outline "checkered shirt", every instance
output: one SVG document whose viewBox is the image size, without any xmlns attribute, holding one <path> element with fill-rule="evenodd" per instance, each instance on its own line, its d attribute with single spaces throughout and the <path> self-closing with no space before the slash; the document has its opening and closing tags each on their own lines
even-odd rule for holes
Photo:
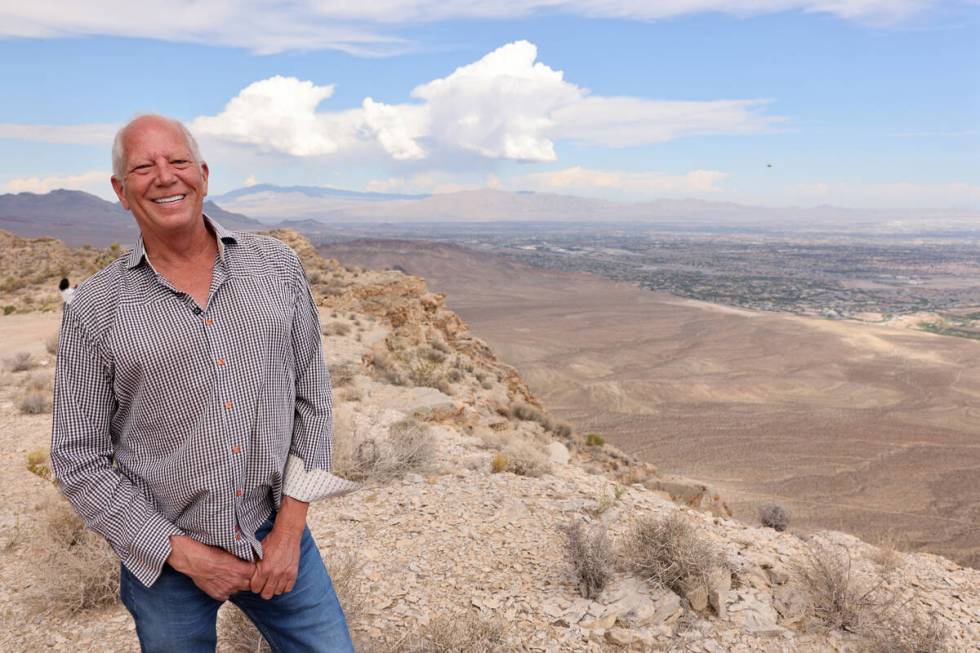
<svg viewBox="0 0 980 653">
<path fill-rule="evenodd" d="M 57 359 L 51 456 L 61 489 L 88 527 L 104 536 L 129 570 L 147 586 L 154 584 L 170 552 L 170 535 L 185 535 L 250 561 L 263 553 L 254 533 L 286 495 L 306 502 L 347 492 L 355 485 L 331 474 L 332 408 L 330 379 L 324 363 L 318 315 L 299 257 L 286 244 L 267 236 L 229 232 L 204 215 L 219 244 L 206 306 L 199 307 L 191 296 L 177 290 L 151 266 L 140 239 L 135 248 L 80 285 L 71 304 L 65 305 Z"/>
</svg>

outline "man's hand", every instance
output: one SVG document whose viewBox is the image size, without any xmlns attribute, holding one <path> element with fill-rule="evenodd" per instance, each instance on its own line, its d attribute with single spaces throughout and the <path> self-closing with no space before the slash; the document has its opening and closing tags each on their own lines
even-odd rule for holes
<svg viewBox="0 0 980 653">
<path fill-rule="evenodd" d="M 233 593 L 249 589 L 250 579 L 254 573 L 255 563 L 242 560 L 220 548 L 206 545 L 185 536 L 174 535 L 170 538 L 171 552 L 166 561 L 174 569 L 190 577 L 196 586 L 213 598 L 222 601 L 227 600 Z"/>
<path fill-rule="evenodd" d="M 292 590 L 297 579 L 300 554 L 300 545 L 305 526 L 308 503 L 284 496 L 273 527 L 262 541 L 263 557 L 256 565 L 250 584 L 251 591 L 261 594 L 262 598 L 267 600 L 275 596 Z"/>
</svg>

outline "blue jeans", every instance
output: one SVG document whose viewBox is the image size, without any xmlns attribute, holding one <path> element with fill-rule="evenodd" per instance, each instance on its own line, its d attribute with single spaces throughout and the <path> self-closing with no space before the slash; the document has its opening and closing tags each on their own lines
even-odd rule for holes
<svg viewBox="0 0 980 653">
<path fill-rule="evenodd" d="M 245 591 L 232 595 L 229 600 L 241 609 L 256 626 L 275 653 L 353 653 L 354 649 L 343 612 L 310 531 L 306 527 L 302 537 L 298 576 L 293 590 L 266 600 L 256 593 Z M 121 569 L 120 592 L 123 603 L 133 616 L 143 653 L 214 653 L 216 645 L 216 617 L 222 602 L 214 599 L 198 588 L 189 577 L 165 564 L 161 577 L 148 589 L 125 568 Z M 256 536 L 260 541 L 272 527 L 273 514 L 257 531 Z"/>
</svg>

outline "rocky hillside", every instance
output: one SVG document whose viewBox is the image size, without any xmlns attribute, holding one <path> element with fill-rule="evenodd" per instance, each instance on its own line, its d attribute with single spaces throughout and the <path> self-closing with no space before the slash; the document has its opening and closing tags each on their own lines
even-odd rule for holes
<svg viewBox="0 0 980 653">
<path fill-rule="evenodd" d="M 300 253 L 318 302 L 335 396 L 335 471 L 362 482 L 361 491 L 311 507 L 310 524 L 342 598 L 360 651 L 604 651 L 608 650 L 737 651 L 969 651 L 980 643 L 980 573 L 938 557 L 881 549 L 839 533 L 798 534 L 729 520 L 722 498 L 694 481 L 662 477 L 652 466 L 632 460 L 594 434 L 581 434 L 549 416 L 513 368 L 503 363 L 421 279 L 392 271 L 365 270 L 322 258 L 295 232 L 274 232 Z M 112 597 L 114 564 L 97 542 L 78 534 L 45 474 L 50 417 L 45 403 L 53 360 L 43 341 L 57 326 L 57 314 L 34 313 L 0 318 L 7 367 L 0 386 L 0 449 L 10 463 L 0 470 L 4 499 L 0 504 L 0 650 L 138 650 L 129 616 Z M 222 609 L 220 650 L 261 650 L 261 642 L 232 607 Z M 769 516 L 772 526 L 785 526 L 778 512 Z"/>
</svg>

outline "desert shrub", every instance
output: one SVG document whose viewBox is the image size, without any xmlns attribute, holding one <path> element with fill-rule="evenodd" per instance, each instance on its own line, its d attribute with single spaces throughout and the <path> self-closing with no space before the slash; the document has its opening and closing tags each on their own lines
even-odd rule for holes
<svg viewBox="0 0 980 653">
<path fill-rule="evenodd" d="M 572 434 L 572 429 L 571 425 L 563 421 L 553 421 L 550 430 L 559 437 L 564 438 L 569 438 Z"/>
<path fill-rule="evenodd" d="M 12 314 L 16 312 L 16 307 L 13 305 L 5 305 L 3 311 L 4 316 Z"/>
<path fill-rule="evenodd" d="M 485 618 L 474 612 L 466 612 L 455 614 L 443 614 L 430 621 L 426 626 L 422 627 L 387 649 L 386 653 L 502 653 L 510 649 L 505 645 L 508 629 L 504 621 L 499 618 Z"/>
<path fill-rule="evenodd" d="M 30 451 L 26 454 L 26 469 L 33 474 L 45 480 L 54 482 L 49 450 L 43 448 L 37 448 Z"/>
<path fill-rule="evenodd" d="M 45 348 L 48 353 L 52 355 L 56 354 L 59 346 L 60 338 L 59 334 L 56 333 L 49 337 L 45 341 Z"/>
<path fill-rule="evenodd" d="M 866 637 L 868 653 L 943 653 L 950 650 L 948 645 L 949 631 L 935 616 L 926 617 L 916 614 L 909 615 L 903 611 L 899 613 L 893 613 L 891 617 L 874 626 Z"/>
<path fill-rule="evenodd" d="M 437 338 L 433 338 L 428 341 L 429 346 L 434 349 L 444 354 L 448 354 L 452 351 L 449 345 L 442 340 Z"/>
<path fill-rule="evenodd" d="M 431 467 L 436 457 L 435 441 L 428 426 L 412 418 L 407 418 L 391 425 L 386 438 L 340 439 L 335 452 L 337 473 L 353 480 L 382 482 L 398 478 L 409 472 L 423 472 Z"/>
<path fill-rule="evenodd" d="M 451 383 L 456 383 L 460 382 L 463 378 L 462 372 L 458 369 L 455 368 L 450 370 L 447 374 L 447 380 Z"/>
<path fill-rule="evenodd" d="M 524 403 L 515 403 L 511 408 L 510 413 L 513 418 L 523 421 L 527 421 L 542 422 L 545 418 L 541 411 L 531 405 Z"/>
<path fill-rule="evenodd" d="M 492 462 L 492 470 L 502 463 L 503 468 L 497 471 L 506 471 L 518 475 L 532 477 L 539 477 L 551 471 L 551 465 L 545 453 L 529 442 L 519 440 L 508 443 L 495 457 Z M 497 456 L 503 459 L 498 462 Z"/>
<path fill-rule="evenodd" d="M 691 521 L 678 510 L 666 517 L 659 519 L 644 518 L 636 523 L 623 542 L 623 557 L 628 568 L 646 580 L 682 592 L 684 587 L 707 587 L 709 575 L 713 570 L 722 566 L 723 560 L 721 553 L 699 532 Z"/>
<path fill-rule="evenodd" d="M 354 367 L 348 364 L 339 364 L 329 366 L 329 371 L 332 387 L 337 388 L 346 386 L 353 382 L 356 375 Z"/>
<path fill-rule="evenodd" d="M 579 590 L 583 597 L 591 599 L 599 595 L 611 579 L 615 560 L 612 546 L 604 528 L 598 524 L 587 528 L 581 520 L 576 520 L 566 526 L 564 530 L 566 537 L 566 552 L 571 562 L 576 578 L 579 583 Z"/>
<path fill-rule="evenodd" d="M 306 276 L 309 283 L 314 285 L 319 284 L 322 280 L 322 275 L 318 270 L 313 270 L 308 272 Z"/>
<path fill-rule="evenodd" d="M 905 557 L 902 550 L 908 546 L 908 541 L 906 537 L 894 531 L 889 530 L 878 534 L 874 539 L 876 547 L 870 555 L 871 560 L 885 572 L 893 572 L 904 564 Z"/>
<path fill-rule="evenodd" d="M 601 434 L 595 433 L 590 433 L 586 435 L 585 442 L 586 446 L 600 447 L 605 444 L 605 438 Z"/>
<path fill-rule="evenodd" d="M 328 323 L 323 326 L 322 331 L 323 335 L 328 336 L 335 336 L 333 335 L 346 336 L 351 332 L 351 327 L 349 323 L 338 321 L 334 321 Z"/>
<path fill-rule="evenodd" d="M 59 497 L 46 497 L 36 512 L 35 533 L 27 542 L 30 557 L 35 563 L 31 598 L 41 607 L 72 615 L 83 610 L 114 604 L 118 601 L 119 560 L 102 537 L 86 528 L 65 500 Z"/>
<path fill-rule="evenodd" d="M 363 398 L 363 394 L 361 390 L 353 386 L 349 386 L 342 389 L 339 394 L 341 400 L 351 402 L 360 402 Z"/>
<path fill-rule="evenodd" d="M 493 388 L 493 384 L 490 380 L 485 380 L 480 384 L 483 389 L 488 390 L 492 389 Z"/>
<path fill-rule="evenodd" d="M 443 351 L 430 346 L 421 348 L 418 351 L 418 355 L 427 360 L 433 363 L 441 363 L 445 361 L 447 357 Z"/>
<path fill-rule="evenodd" d="M 500 473 L 506 470 L 507 466 L 507 457 L 498 451 L 491 460 L 491 473 Z"/>
<path fill-rule="evenodd" d="M 793 570 L 808 598 L 812 614 L 827 627 L 855 632 L 874 623 L 878 615 L 888 605 L 888 600 L 881 590 L 881 584 L 859 576 L 854 570 L 850 553 L 845 547 L 814 540 L 808 547 L 803 558 L 794 564 Z"/>
<path fill-rule="evenodd" d="M 774 504 L 765 504 L 759 507 L 759 518 L 763 526 L 771 528 L 779 532 L 783 532 L 788 528 L 790 521 L 790 515 L 788 511 L 781 506 Z"/>
<path fill-rule="evenodd" d="M 29 370 L 34 367 L 34 361 L 30 353 L 26 352 L 19 352 L 7 359 L 7 366 L 10 371 L 15 372 L 20 372 Z"/>
<path fill-rule="evenodd" d="M 48 394 L 37 392 L 28 392 L 19 400 L 18 405 L 19 410 L 24 414 L 35 415 L 50 412 L 51 408 L 51 403 Z"/>
<path fill-rule="evenodd" d="M 373 351 L 368 356 L 368 360 L 369 368 L 375 378 L 385 381 L 393 385 L 407 385 L 408 381 L 407 377 L 399 367 L 396 359 L 389 353 L 385 351 Z"/>
<path fill-rule="evenodd" d="M 28 393 L 32 392 L 50 395 L 51 391 L 52 377 L 48 374 L 41 372 L 37 372 L 24 376 L 21 380 L 21 387 L 23 391 Z"/>
</svg>

